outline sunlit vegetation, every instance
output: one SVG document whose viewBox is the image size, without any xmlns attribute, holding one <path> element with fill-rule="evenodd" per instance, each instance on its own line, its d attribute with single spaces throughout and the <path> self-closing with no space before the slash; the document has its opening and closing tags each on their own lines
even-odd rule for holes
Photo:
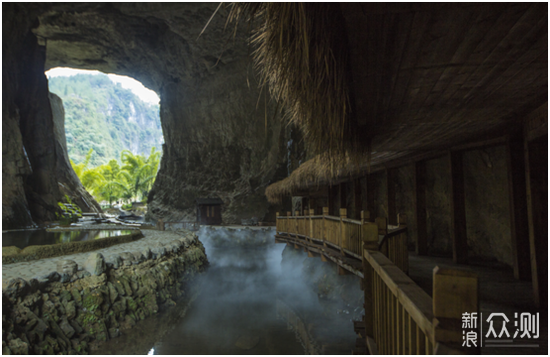
<svg viewBox="0 0 550 357">
<path fill-rule="evenodd" d="M 83 162 L 76 164 L 71 160 L 72 167 L 84 186 L 94 197 L 99 202 L 104 201 L 108 202 L 111 207 L 114 202 L 120 201 L 124 202 L 139 201 L 144 202 L 154 182 L 160 162 L 161 153 L 152 146 L 149 156 L 136 155 L 127 150 L 123 150 L 120 157 L 120 163 L 117 159 L 112 159 L 106 164 L 91 167 L 90 161 L 94 149 L 90 149 L 86 155 Z"/>
<path fill-rule="evenodd" d="M 94 153 L 88 160 L 88 165 L 96 166 L 108 163 L 111 158 L 119 158 L 123 150 L 128 150 L 146 156 L 153 146 L 160 149 L 163 141 L 159 115 L 159 106 L 147 104 L 129 90 L 122 88 L 120 84 L 113 83 L 109 77 L 103 74 L 95 75 L 78 74 L 70 77 L 55 77 L 49 79 L 49 88 L 51 92 L 56 94 L 62 99 L 65 113 L 65 126 L 68 154 L 75 163 L 80 164 L 84 162 L 87 153 L 91 147 Z"/>
</svg>

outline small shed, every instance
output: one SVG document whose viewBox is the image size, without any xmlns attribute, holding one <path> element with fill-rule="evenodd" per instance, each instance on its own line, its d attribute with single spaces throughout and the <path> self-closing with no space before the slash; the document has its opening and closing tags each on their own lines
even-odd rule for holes
<svg viewBox="0 0 550 357">
<path fill-rule="evenodd" d="M 222 223 L 221 206 L 223 205 L 223 201 L 219 198 L 199 198 L 196 200 L 197 208 L 197 221 L 199 224 L 210 225 L 218 225 Z"/>
</svg>

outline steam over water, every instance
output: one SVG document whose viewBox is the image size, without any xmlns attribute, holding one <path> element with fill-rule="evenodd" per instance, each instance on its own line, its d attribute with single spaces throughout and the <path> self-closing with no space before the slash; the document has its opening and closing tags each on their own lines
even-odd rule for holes
<svg viewBox="0 0 550 357">
<path fill-rule="evenodd" d="M 305 253 L 300 253 L 289 247 L 283 255 L 286 244 L 274 244 L 274 231 L 253 231 L 249 230 L 233 231 L 202 228 L 198 234 L 205 247 L 210 265 L 197 279 L 196 298 L 186 312 L 171 312 L 171 316 L 161 315 L 143 321 L 130 332 L 118 339 L 128 339 L 128 344 L 122 340 L 117 344 L 114 339 L 108 343 L 111 347 L 107 349 L 102 348 L 100 353 L 148 353 L 131 347 L 130 341 L 142 338 L 150 339 L 157 335 L 148 347 L 149 354 L 284 354 L 329 353 L 349 354 L 354 346 L 356 336 L 353 331 L 352 317 L 359 318 L 334 303 L 324 303 L 308 282 L 302 270 L 304 259 L 315 260 L 321 265 L 320 258 L 305 258 Z M 301 330 L 292 327 L 299 319 L 301 323 Z M 293 323 L 288 322 L 291 314 Z"/>
</svg>

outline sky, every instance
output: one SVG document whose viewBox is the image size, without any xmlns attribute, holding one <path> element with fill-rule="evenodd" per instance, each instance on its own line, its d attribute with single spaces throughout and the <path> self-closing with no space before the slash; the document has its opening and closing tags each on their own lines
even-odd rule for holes
<svg viewBox="0 0 550 357">
<path fill-rule="evenodd" d="M 122 87 L 130 90 L 143 101 L 150 104 L 159 104 L 160 99 L 156 93 L 142 85 L 140 82 L 130 77 L 112 74 L 107 74 L 112 81 L 116 83 L 120 83 Z M 49 78 L 61 76 L 72 76 L 78 74 L 102 74 L 104 73 L 94 70 L 84 70 L 61 67 L 57 67 L 45 72 L 46 76 Z"/>
</svg>

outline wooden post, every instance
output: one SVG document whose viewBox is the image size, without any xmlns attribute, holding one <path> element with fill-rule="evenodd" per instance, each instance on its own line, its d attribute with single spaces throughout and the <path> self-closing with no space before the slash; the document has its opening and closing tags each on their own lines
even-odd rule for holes
<svg viewBox="0 0 550 357">
<path fill-rule="evenodd" d="M 427 245 L 428 240 L 427 225 L 426 196 L 426 161 L 420 161 L 415 163 L 415 188 L 414 192 L 415 212 L 417 230 L 416 253 L 419 255 L 427 255 L 428 252 Z"/>
<path fill-rule="evenodd" d="M 392 225 L 397 225 L 397 219 L 396 198 L 395 188 L 396 184 L 396 169 L 386 169 L 387 189 L 388 213 L 388 223 Z"/>
<path fill-rule="evenodd" d="M 165 229 L 164 221 L 161 219 L 159 219 L 158 222 L 158 228 L 160 231 L 164 231 Z"/>
<path fill-rule="evenodd" d="M 361 235 L 363 243 L 363 249 L 374 250 L 378 250 L 379 232 L 379 228 L 377 224 L 369 222 L 365 220 L 362 224 L 362 230 Z M 362 214 L 366 217 L 364 210 Z"/>
<path fill-rule="evenodd" d="M 378 227 L 379 233 L 381 235 L 386 235 L 388 232 L 388 226 L 387 219 L 383 217 L 378 217 L 375 219 L 375 223 Z"/>
<path fill-rule="evenodd" d="M 353 186 L 354 188 L 354 217 L 357 219 L 361 219 L 362 203 L 362 191 L 360 179 L 356 179 Z"/>
<path fill-rule="evenodd" d="M 398 213 L 397 216 L 397 223 L 399 227 L 402 227 L 407 225 L 407 218 L 406 214 L 402 213 Z"/>
<path fill-rule="evenodd" d="M 367 223 L 365 222 L 370 222 L 370 212 L 368 211 L 362 210 L 361 212 L 361 216 L 362 224 Z"/>
<path fill-rule="evenodd" d="M 375 199 L 375 190 L 376 190 L 374 182 L 373 175 L 369 173 L 366 177 L 366 183 L 367 187 L 366 198 L 367 209 L 371 214 L 371 222 L 374 222 L 374 219 L 376 215 L 375 204 L 374 205 Z"/>
<path fill-rule="evenodd" d="M 373 287 L 374 281 L 374 272 L 370 264 L 365 257 L 365 250 L 378 250 L 378 227 L 375 223 L 367 222 L 366 219 L 366 211 L 361 211 L 362 221 L 361 229 L 362 247 L 362 258 L 363 272 L 364 302 L 365 315 L 364 319 L 365 323 L 365 329 L 366 337 L 374 337 L 374 325 L 375 321 L 374 316 L 375 312 L 374 305 L 374 291 Z"/>
<path fill-rule="evenodd" d="M 306 210 L 306 214 L 308 217 L 305 223 L 306 228 L 307 232 L 306 237 L 306 241 L 311 242 L 312 242 L 311 238 L 313 233 L 312 224 L 313 224 L 312 222 L 311 215 L 312 217 L 311 209 Z"/>
<path fill-rule="evenodd" d="M 482 323 L 479 314 L 478 291 L 478 279 L 477 274 L 462 270 L 441 268 L 436 266 L 433 272 L 433 310 L 434 322 L 433 320 L 435 342 L 460 346 L 463 340 L 462 317 L 464 313 L 477 313 L 477 327 Z"/>
<path fill-rule="evenodd" d="M 276 212 L 276 233 L 280 232 L 279 231 L 279 212 Z"/>
<path fill-rule="evenodd" d="M 451 196 L 451 232 L 453 252 L 453 261 L 456 263 L 466 263 L 468 256 L 467 234 L 466 225 L 465 200 L 464 189 L 464 180 L 462 160 L 462 152 L 455 152 L 451 151 L 449 156 L 450 160 L 451 178 L 452 193 Z"/>
<path fill-rule="evenodd" d="M 515 133 L 508 136 L 506 148 L 507 160 L 508 182 L 510 205 L 510 219 L 513 260 L 514 278 L 522 280 L 531 280 L 531 274 L 529 240 L 529 225 L 527 213 L 527 201 L 525 155 L 523 151 L 524 147 L 522 130 L 521 127 Z"/>
<path fill-rule="evenodd" d="M 321 239 L 323 240 L 323 246 L 326 247 L 327 247 L 326 242 L 326 221 L 325 216 L 328 216 L 329 214 L 329 207 L 323 207 L 323 215 L 322 224 L 322 228 L 321 233 L 322 231 L 322 235 Z"/>
<path fill-rule="evenodd" d="M 347 218 L 347 209 L 345 208 L 341 208 L 340 211 L 340 231 L 339 244 L 342 256 L 343 254 L 344 256 L 344 248 L 347 248 L 346 240 L 347 240 L 346 234 L 347 232 L 345 223 L 343 222 L 343 218 Z"/>
<path fill-rule="evenodd" d="M 548 198 L 548 134 L 534 140 L 525 142 L 526 181 L 527 191 L 527 200 L 529 231 L 530 255 L 532 279 L 535 301 L 537 306 L 547 310 L 548 298 Z"/>
<path fill-rule="evenodd" d="M 290 237 L 290 233 L 291 229 L 290 228 L 292 223 L 291 218 L 292 217 L 292 213 L 291 211 L 287 211 L 287 217 L 288 217 L 286 222 L 287 232 L 286 231 L 288 237 Z"/>
<path fill-rule="evenodd" d="M 300 211 L 299 210 L 295 210 L 295 215 L 294 220 L 295 228 L 296 238 L 299 239 L 298 235 L 299 231 L 299 226 L 298 217 L 300 213 Z"/>
</svg>

